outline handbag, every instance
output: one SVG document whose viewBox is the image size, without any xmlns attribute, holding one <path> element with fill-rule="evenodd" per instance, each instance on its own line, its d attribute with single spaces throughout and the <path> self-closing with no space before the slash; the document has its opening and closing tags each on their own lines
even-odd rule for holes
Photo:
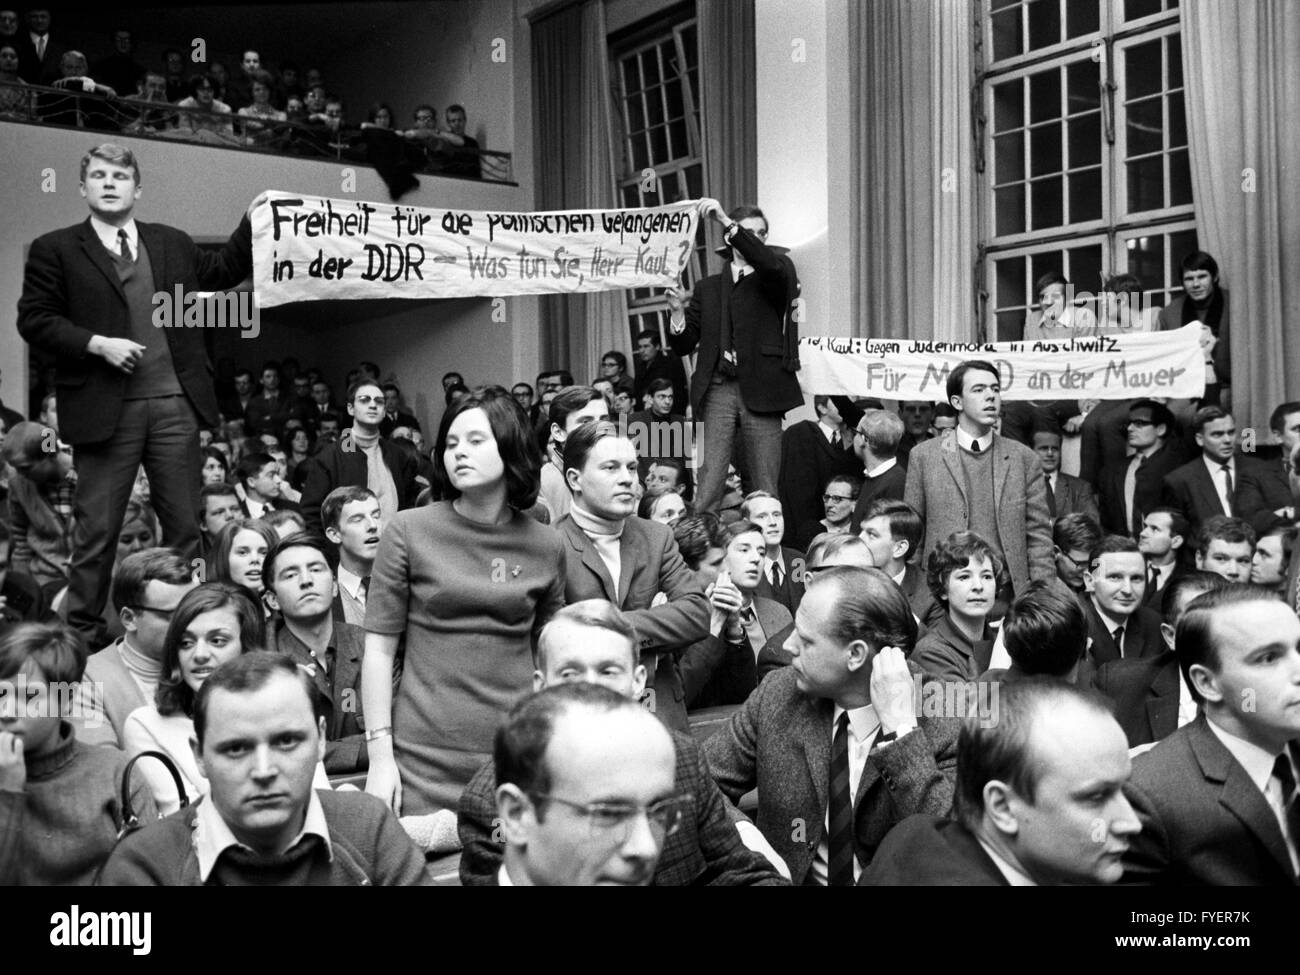
<svg viewBox="0 0 1300 975">
<path fill-rule="evenodd" d="M 131 783 L 132 773 L 137 762 L 143 758 L 154 758 L 161 762 L 169 773 L 176 787 L 181 810 L 188 806 L 188 799 L 180 772 L 170 757 L 161 751 L 151 750 L 139 753 L 130 759 L 123 770 L 121 787 L 120 806 L 122 814 L 122 825 L 118 834 L 118 842 L 128 834 L 141 828 L 139 817 L 133 806 L 131 798 Z"/>
</svg>

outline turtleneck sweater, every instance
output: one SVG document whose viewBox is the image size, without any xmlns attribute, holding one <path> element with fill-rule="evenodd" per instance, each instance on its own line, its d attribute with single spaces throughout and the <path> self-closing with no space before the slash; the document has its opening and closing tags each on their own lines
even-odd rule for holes
<svg viewBox="0 0 1300 975">
<path fill-rule="evenodd" d="M 378 433 L 370 436 L 360 435 L 354 425 L 351 436 L 352 442 L 365 454 L 367 462 L 367 487 L 375 493 L 380 506 L 383 523 L 388 524 L 397 512 L 399 507 L 397 488 L 391 473 L 384 462 Z"/>
<path fill-rule="evenodd" d="M 591 541 L 608 570 L 616 594 L 619 590 L 621 563 L 620 542 L 624 524 L 623 520 L 610 520 L 602 518 L 585 509 L 575 497 L 569 512 L 571 518 Z"/>
<path fill-rule="evenodd" d="M 121 659 L 131 677 L 140 689 L 145 701 L 153 701 L 161 672 L 161 661 L 149 658 L 132 646 L 129 635 L 119 641 L 118 648 Z"/>
</svg>

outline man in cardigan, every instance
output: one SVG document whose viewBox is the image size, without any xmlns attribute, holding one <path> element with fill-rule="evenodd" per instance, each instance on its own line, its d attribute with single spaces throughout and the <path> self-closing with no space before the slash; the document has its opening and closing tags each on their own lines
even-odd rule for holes
<svg viewBox="0 0 1300 975">
<path fill-rule="evenodd" d="M 311 680 L 288 656 L 252 651 L 225 663 L 205 680 L 196 697 L 192 748 L 211 790 L 200 801 L 125 837 L 105 864 L 100 883 L 106 886 L 412 886 L 429 884 L 424 859 L 386 804 L 360 791 L 316 791 L 312 787 L 315 770 L 325 753 L 325 719 L 317 712 Z"/>
<path fill-rule="evenodd" d="M 201 251 L 187 235 L 166 225 L 137 223 L 132 212 L 141 190 L 139 165 L 130 149 L 106 143 L 91 150 L 81 161 L 81 192 L 91 210 L 87 222 L 39 237 L 30 248 L 18 311 L 18 330 L 31 345 L 54 357 L 62 439 L 73 446 L 79 478 L 66 616 L 75 627 L 94 637 L 102 628 L 101 613 L 109 588 L 116 539 L 139 466 L 144 464 L 165 544 L 192 558 L 199 541 L 197 520 L 201 463 L 197 428 L 218 426 L 219 412 L 202 329 L 154 327 L 153 295 L 232 288 L 251 273 L 251 230 L 247 216 L 220 252 Z"/>
<path fill-rule="evenodd" d="M 700 280 L 685 311 L 676 288 L 666 290 L 670 313 L 669 341 L 676 356 L 687 356 L 699 349 L 691 390 L 692 417 L 704 423 L 703 461 L 696 497 L 697 510 L 717 512 L 723 495 L 728 463 L 732 460 L 737 426 L 751 488 L 778 492 L 783 414 L 804 404 L 795 374 L 798 369 L 798 328 L 791 311 L 800 289 L 791 259 L 766 245 L 768 223 L 759 207 L 740 206 L 726 216 L 717 200 L 701 200 L 701 214 L 714 217 L 723 226 L 728 262 L 721 273 Z"/>
</svg>

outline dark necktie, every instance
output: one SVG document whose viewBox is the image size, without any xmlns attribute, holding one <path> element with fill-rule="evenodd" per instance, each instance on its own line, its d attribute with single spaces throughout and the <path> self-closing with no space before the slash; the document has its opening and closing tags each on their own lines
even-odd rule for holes
<svg viewBox="0 0 1300 975">
<path fill-rule="evenodd" d="M 832 746 L 830 774 L 829 825 L 827 837 L 828 849 L 828 886 L 852 886 L 854 882 L 854 857 L 853 798 L 850 785 L 849 740 L 849 719 L 846 711 L 840 717 L 836 725 Z"/>
<path fill-rule="evenodd" d="M 124 229 L 119 229 L 117 234 L 119 242 L 119 252 L 121 257 L 128 262 L 134 261 L 130 246 L 128 234 Z"/>
<path fill-rule="evenodd" d="M 1153 565 L 1148 568 L 1147 596 L 1150 596 L 1151 594 L 1159 591 L 1159 572 Z"/>
<path fill-rule="evenodd" d="M 1116 627 L 1112 634 L 1113 639 L 1121 657 L 1124 655 L 1123 640 L 1125 627 L 1121 625 Z"/>
<path fill-rule="evenodd" d="M 1054 520 L 1057 516 L 1057 510 L 1054 489 L 1053 476 L 1049 474 L 1046 477 L 1046 487 L 1047 503 L 1049 510 L 1049 516 Z"/>
<path fill-rule="evenodd" d="M 981 453 L 981 446 L 977 440 L 972 442 L 971 447 L 971 451 L 974 453 Z"/>
<path fill-rule="evenodd" d="M 1233 507 L 1234 495 L 1234 486 L 1232 474 L 1229 464 L 1225 463 L 1222 468 L 1225 481 L 1226 493 L 1230 508 Z"/>
<path fill-rule="evenodd" d="M 360 593 L 363 601 L 367 599 L 371 576 L 361 577 L 360 584 Z"/>
<path fill-rule="evenodd" d="M 780 589 L 783 577 L 780 564 L 776 562 L 772 562 L 772 585 L 774 590 Z"/>
<path fill-rule="evenodd" d="M 831 444 L 833 448 L 837 449 L 841 448 L 842 444 L 841 438 L 838 433 L 832 434 Z"/>
<path fill-rule="evenodd" d="M 1288 752 L 1284 750 L 1276 759 L 1273 771 L 1273 777 L 1280 785 L 1280 793 L 1283 812 L 1292 845 L 1300 847 L 1300 797 L 1297 793 L 1297 788 Z"/>
<path fill-rule="evenodd" d="M 1141 534 L 1143 514 L 1139 508 L 1137 493 L 1141 476 L 1141 472 L 1148 462 L 1148 456 L 1142 455 L 1139 460 L 1135 474 L 1135 484 L 1133 502 L 1133 509 L 1131 513 L 1131 534 L 1136 538 Z"/>
</svg>

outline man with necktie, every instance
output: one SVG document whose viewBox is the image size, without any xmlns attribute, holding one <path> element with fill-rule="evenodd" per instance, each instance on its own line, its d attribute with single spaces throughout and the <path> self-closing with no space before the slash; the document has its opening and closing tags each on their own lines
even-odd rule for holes
<svg viewBox="0 0 1300 975">
<path fill-rule="evenodd" d="M 1137 537 L 1140 533 L 1144 514 L 1161 504 L 1162 478 L 1181 464 L 1185 459 L 1174 438 L 1175 420 L 1167 406 L 1150 399 L 1136 401 L 1129 406 L 1126 423 L 1128 448 L 1133 452 L 1124 460 L 1103 468 L 1100 475 L 1100 511 L 1102 527 L 1106 532 Z"/>
<path fill-rule="evenodd" d="M 1160 615 L 1143 605 L 1148 568 L 1136 542 L 1126 536 L 1112 535 L 1103 538 L 1090 554 L 1088 570 L 1084 572 L 1084 582 L 1089 598 L 1085 606 L 1090 638 L 1088 654 L 1095 666 L 1112 659 L 1149 657 L 1159 654 L 1163 648 L 1160 632 Z"/>
<path fill-rule="evenodd" d="M 1236 429 L 1234 418 L 1217 406 L 1207 406 L 1196 411 L 1192 426 L 1201 455 L 1166 475 L 1162 490 L 1164 504 L 1177 509 L 1185 516 L 1195 529 L 1208 519 L 1217 515 L 1238 516 L 1237 481 L 1244 471 L 1253 470 L 1255 462 L 1243 457 L 1235 457 Z"/>
</svg>

